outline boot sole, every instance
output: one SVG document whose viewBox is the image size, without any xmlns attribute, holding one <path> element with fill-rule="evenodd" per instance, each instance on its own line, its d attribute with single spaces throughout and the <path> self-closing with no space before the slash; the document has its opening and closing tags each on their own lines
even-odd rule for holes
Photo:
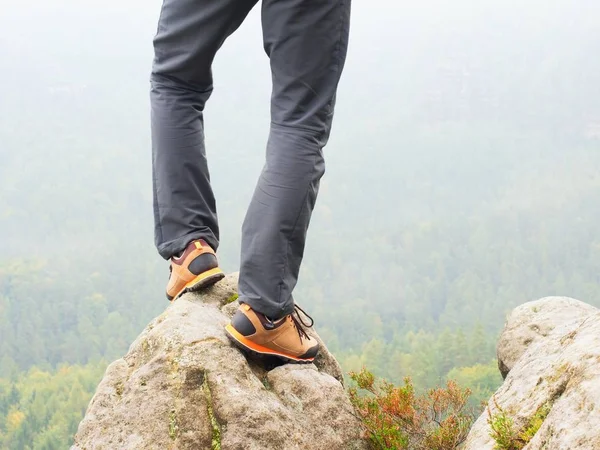
<svg viewBox="0 0 600 450">
<path fill-rule="evenodd" d="M 186 284 L 184 288 L 176 295 L 175 295 L 171 301 L 175 300 L 184 294 L 188 292 L 196 292 L 209 287 L 213 285 L 224 278 L 225 276 L 224 272 L 218 267 L 202 273 L 192 280 Z"/>
<path fill-rule="evenodd" d="M 252 342 L 239 333 L 230 323 L 225 328 L 226 334 L 232 343 L 242 350 L 261 355 L 267 355 L 274 356 L 286 362 L 298 364 L 306 364 L 314 362 L 315 358 L 303 359 L 282 353 L 276 351 Z"/>
</svg>

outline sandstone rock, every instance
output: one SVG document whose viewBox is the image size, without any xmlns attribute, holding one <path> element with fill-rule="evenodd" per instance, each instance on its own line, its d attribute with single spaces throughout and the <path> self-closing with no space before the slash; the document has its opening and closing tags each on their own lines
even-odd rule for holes
<svg viewBox="0 0 600 450">
<path fill-rule="evenodd" d="M 529 302 L 517 307 L 510 315 L 498 343 L 497 349 L 499 368 L 504 378 L 510 370 L 530 346 L 535 345 L 539 340 L 543 340 L 557 327 L 566 327 L 565 333 L 579 326 L 582 321 L 597 309 L 583 302 L 567 297 L 547 297 L 540 300 Z"/>
<path fill-rule="evenodd" d="M 493 450 L 496 444 L 490 435 L 489 414 L 499 415 L 499 407 L 512 419 L 516 428 L 522 430 L 530 427 L 532 417 L 539 411 L 545 410 L 543 422 L 531 440 L 524 445 L 523 450 L 565 450 L 574 449 L 587 450 L 600 449 L 600 311 L 579 301 L 563 297 L 549 297 L 517 307 L 509 317 L 498 346 L 499 367 L 505 377 L 505 381 L 488 404 L 489 411 L 482 414 L 472 428 L 464 446 L 464 450 Z"/>
<path fill-rule="evenodd" d="M 111 364 L 97 390 L 79 427 L 72 449 L 200 449 L 245 450 L 293 449 L 304 450 L 367 449 L 367 443 L 360 436 L 361 430 L 341 382 L 343 373 L 332 355 L 324 348 L 319 359 L 311 365 L 275 365 L 272 361 L 247 357 L 230 343 L 222 329 L 237 306 L 227 302 L 235 298 L 238 277 L 231 275 L 203 294 L 186 294 L 168 307 L 163 314 L 151 322 L 131 346 L 125 357 Z"/>
</svg>

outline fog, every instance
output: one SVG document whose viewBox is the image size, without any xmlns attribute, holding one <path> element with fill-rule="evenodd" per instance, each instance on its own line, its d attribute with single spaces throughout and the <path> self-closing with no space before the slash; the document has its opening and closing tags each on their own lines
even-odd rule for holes
<svg viewBox="0 0 600 450">
<path fill-rule="evenodd" d="M 331 142 L 325 149 L 327 168 L 311 229 L 297 298 L 312 308 L 334 350 L 361 354 L 361 346 L 375 336 L 395 344 L 408 330 L 483 324 L 493 333 L 500 327 L 507 308 L 531 298 L 556 293 L 597 299 L 598 243 L 595 232 L 600 215 L 600 62 L 600 3 L 593 1 L 409 1 L 355 0 L 348 58 L 340 86 Z M 15 312 L 26 296 L 32 304 L 58 304 L 54 327 L 81 338 L 84 325 L 76 325 L 97 294 L 106 299 L 107 313 L 118 312 L 131 326 L 105 355 L 114 356 L 164 304 L 163 292 L 168 270 L 153 248 L 149 116 L 149 76 L 160 1 L 93 1 L 3 2 L 0 14 L 0 270 L 0 289 L 0 330 L 27 314 Z M 222 226 L 221 261 L 227 271 L 237 270 L 241 221 L 263 161 L 269 123 L 270 72 L 262 46 L 259 6 L 255 8 L 241 28 L 225 43 L 214 64 L 215 91 L 205 110 L 207 150 Z M 12 263 L 39 269 L 42 279 L 53 283 L 28 298 L 30 287 L 10 288 Z M 2 316 L 2 298 L 12 301 L 13 309 Z M 66 320 L 75 304 L 79 309 L 78 319 Z M 90 323 L 104 323 L 101 316 Z"/>
</svg>

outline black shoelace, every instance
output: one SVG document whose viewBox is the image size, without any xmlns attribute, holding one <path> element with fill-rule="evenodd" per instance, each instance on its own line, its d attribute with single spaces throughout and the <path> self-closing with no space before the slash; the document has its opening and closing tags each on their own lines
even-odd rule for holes
<svg viewBox="0 0 600 450">
<path fill-rule="evenodd" d="M 312 317 L 307 314 L 304 310 L 297 305 L 294 306 L 295 311 L 290 316 L 299 334 L 301 341 L 304 337 L 308 340 L 310 339 L 304 327 L 310 328 L 314 325 L 314 321 Z M 310 320 L 310 323 L 306 323 L 302 317 L 300 312 Z"/>
</svg>

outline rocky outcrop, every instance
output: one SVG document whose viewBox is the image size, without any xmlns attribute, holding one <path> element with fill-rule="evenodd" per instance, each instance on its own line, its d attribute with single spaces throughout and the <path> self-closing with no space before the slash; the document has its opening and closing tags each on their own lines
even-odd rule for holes
<svg viewBox="0 0 600 450">
<path fill-rule="evenodd" d="M 187 294 L 169 306 L 163 314 L 151 322 L 131 346 L 127 354 L 109 366 L 78 430 L 72 449 L 181 449 L 266 450 L 271 449 L 332 450 L 367 449 L 366 443 L 360 436 L 361 430 L 342 384 L 342 373 L 338 364 L 324 346 L 315 364 L 303 365 L 276 364 L 271 360 L 249 358 L 229 343 L 223 329 L 238 305 L 235 299 L 237 280 L 233 274 L 202 294 Z"/>
<path fill-rule="evenodd" d="M 505 380 L 488 404 L 488 410 L 481 415 L 472 428 L 465 444 L 464 450 L 494 450 L 496 442 L 491 437 L 490 420 L 506 417 L 512 425 L 519 448 L 526 450 L 587 450 L 600 449 L 600 310 L 574 299 L 563 297 L 549 297 L 517 307 L 509 317 L 498 345 L 498 363 Z"/>
</svg>

